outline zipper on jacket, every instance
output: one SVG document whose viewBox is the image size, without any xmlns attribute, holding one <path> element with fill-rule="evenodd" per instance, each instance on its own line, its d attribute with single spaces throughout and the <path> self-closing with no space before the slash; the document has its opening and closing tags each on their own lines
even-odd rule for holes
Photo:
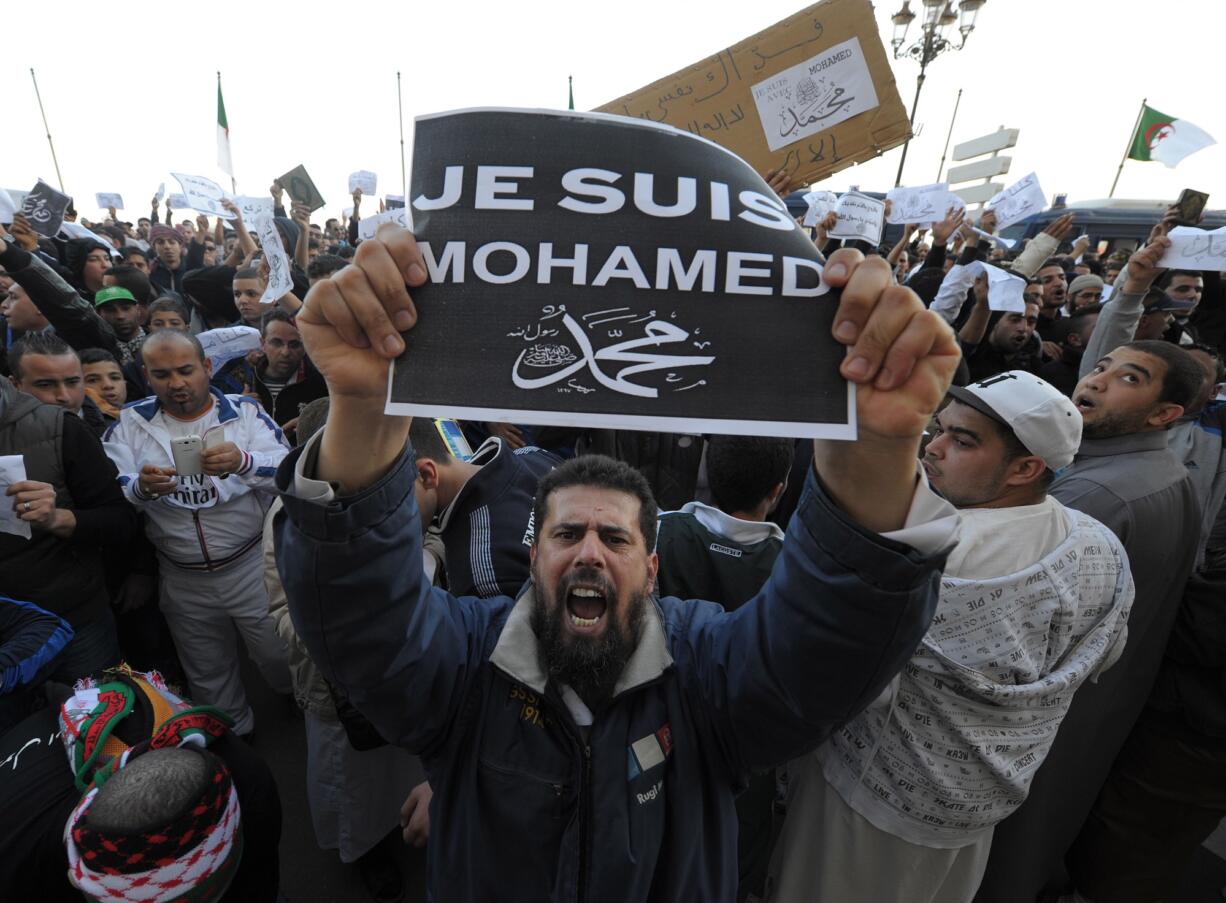
<svg viewBox="0 0 1226 903">
<path fill-rule="evenodd" d="M 212 571 L 213 567 L 207 546 L 202 525 L 199 516 L 199 511 L 193 508 L 192 515 L 198 540 L 207 570 Z"/>
<path fill-rule="evenodd" d="M 581 841 L 577 898 L 580 902 L 586 899 L 587 877 L 589 866 L 591 839 L 591 748 L 588 742 L 583 742 L 583 754 L 580 822 Z"/>
</svg>

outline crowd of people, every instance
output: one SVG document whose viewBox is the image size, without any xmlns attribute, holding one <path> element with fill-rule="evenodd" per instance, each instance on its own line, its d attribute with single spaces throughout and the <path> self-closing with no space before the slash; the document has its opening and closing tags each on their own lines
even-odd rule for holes
<svg viewBox="0 0 1226 903">
<path fill-rule="evenodd" d="M 360 191 L 349 220 L 318 224 L 274 182 L 275 228 L 291 264 L 292 292 L 263 304 L 270 268 L 244 218 L 181 217 L 155 199 L 149 218 L 88 224 L 94 238 L 45 238 L 19 213 L 0 227 L 0 506 L 0 888 L 33 899 L 278 900 L 278 768 L 257 755 L 238 637 L 263 681 L 302 711 L 309 810 L 318 845 L 356 867 L 372 900 L 405 898 L 389 832 L 426 849 L 432 900 L 744 900 L 900 903 L 1110 903 L 1169 899 L 1196 849 L 1226 813 L 1226 616 L 1225 291 L 1222 273 L 1162 269 L 1173 208 L 1139 246 L 1101 254 L 1064 216 L 1015 249 L 995 239 L 995 216 L 958 210 L 883 247 L 827 240 L 833 213 L 812 231 L 827 283 L 842 290 L 833 335 L 850 350 L 841 372 L 861 386 L 856 443 L 384 417 L 387 366 L 417 316 L 410 297 L 425 275 L 414 236 L 390 224 L 359 242 Z M 995 311 L 983 262 L 1025 280 L 1024 311 Z M 239 327 L 254 340 L 248 351 L 212 340 Z M 788 201 L 785 176 L 770 183 Z"/>
</svg>

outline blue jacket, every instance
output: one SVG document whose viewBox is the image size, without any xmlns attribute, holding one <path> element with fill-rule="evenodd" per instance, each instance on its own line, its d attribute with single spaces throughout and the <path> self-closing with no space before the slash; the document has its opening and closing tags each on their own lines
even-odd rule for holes
<svg viewBox="0 0 1226 903">
<path fill-rule="evenodd" d="M 928 557 L 856 527 L 827 499 L 812 473 L 773 574 L 759 595 L 731 614 L 710 601 L 653 600 L 643 619 L 640 640 L 622 674 L 611 702 L 584 737 L 542 669 L 529 619 L 534 591 L 528 586 L 518 600 L 457 598 L 431 587 L 421 572 L 421 529 L 413 492 L 415 470 L 408 450 L 387 476 L 366 491 L 319 505 L 284 493 L 284 511 L 276 517 L 277 559 L 295 627 L 318 665 L 389 740 L 423 757 L 433 788 L 427 885 L 436 901 L 732 901 L 737 887 L 735 795 L 751 768 L 770 767 L 816 747 L 833 729 L 863 709 L 910 657 L 934 614 L 943 555 Z M 291 485 L 300 449 L 284 461 L 277 478 L 282 493 Z"/>
</svg>

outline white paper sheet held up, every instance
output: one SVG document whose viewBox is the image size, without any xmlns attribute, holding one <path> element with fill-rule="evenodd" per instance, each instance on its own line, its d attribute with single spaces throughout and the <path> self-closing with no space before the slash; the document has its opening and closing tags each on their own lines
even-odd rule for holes
<svg viewBox="0 0 1226 903">
<path fill-rule="evenodd" d="M 826 215 L 834 210 L 838 201 L 838 197 L 835 193 L 828 191 L 811 191 L 802 196 L 808 206 L 802 225 L 807 228 L 815 227 Z"/>
<path fill-rule="evenodd" d="M 847 192 L 840 197 L 835 209 L 837 220 L 834 228 L 827 235 L 831 238 L 861 240 L 875 245 L 880 242 L 884 221 L 884 202 L 862 194 Z"/>
<path fill-rule="evenodd" d="M 1010 250 L 1016 244 L 1016 240 L 1007 239 L 1000 236 L 989 233 L 977 227 L 972 226 L 972 231 L 984 239 L 996 245 Z"/>
<path fill-rule="evenodd" d="M 250 196 L 236 196 L 231 199 L 238 208 L 243 219 L 244 223 L 253 223 L 256 218 L 260 216 L 272 217 L 274 213 L 273 199 L 269 196 L 254 197 Z"/>
<path fill-rule="evenodd" d="M 365 197 L 372 198 L 376 196 L 377 182 L 377 175 L 373 172 L 360 170 L 349 175 L 349 193 L 352 195 L 359 187 Z"/>
<path fill-rule="evenodd" d="M 211 362 L 214 373 L 226 363 L 260 348 L 260 330 L 247 326 L 231 326 L 201 332 L 197 337 L 207 357 Z"/>
<path fill-rule="evenodd" d="M 0 531 L 30 539 L 32 534 L 30 524 L 22 520 L 13 509 L 13 499 L 4 494 L 10 485 L 27 479 L 23 456 L 18 455 L 0 456 Z"/>
<path fill-rule="evenodd" d="M 886 221 L 891 224 L 927 224 L 943 220 L 951 207 L 957 206 L 953 202 L 948 183 L 935 183 L 927 185 L 910 187 L 900 187 L 892 189 L 887 193 L 887 199 L 891 201 L 891 209 Z"/>
<path fill-rule="evenodd" d="M 181 186 L 189 208 L 205 214 L 219 217 L 231 221 L 235 217 L 220 204 L 226 194 L 218 184 L 204 177 L 172 172 L 172 176 L 178 181 Z"/>
<path fill-rule="evenodd" d="M 12 223 L 17 211 L 21 209 L 21 204 L 15 204 L 11 193 L 7 190 L 0 189 L 0 224 L 8 225 Z"/>
<path fill-rule="evenodd" d="M 405 228 L 412 229 L 407 208 L 396 208 L 376 215 L 359 220 L 358 229 L 358 236 L 360 240 L 366 240 L 374 237 L 379 226 L 386 222 L 394 222 Z"/>
<path fill-rule="evenodd" d="M 79 223 L 65 221 L 61 224 L 60 233 L 71 238 L 88 240 L 107 250 L 114 257 L 118 257 L 119 253 L 112 244 Z"/>
<path fill-rule="evenodd" d="M 184 210 L 191 209 L 190 203 L 185 195 L 181 193 L 171 193 L 167 199 L 168 206 L 173 210 Z"/>
<path fill-rule="evenodd" d="M 988 279 L 988 305 L 991 310 L 996 311 L 1019 313 L 1025 313 L 1024 291 L 1026 284 L 1025 280 L 1004 270 L 981 261 L 975 261 L 967 265 L 967 270 L 978 276 L 986 274 Z"/>
<path fill-rule="evenodd" d="M 1226 271 L 1226 226 L 1212 231 L 1190 226 L 1177 226 L 1167 234 L 1171 244 L 1159 262 L 1159 266 L 1167 268 L 1178 268 L 1195 270 Z"/>
<path fill-rule="evenodd" d="M 286 254 L 274 221 L 271 216 L 264 215 L 256 218 L 254 223 L 269 270 L 268 284 L 261 298 L 260 304 L 273 304 L 287 294 L 293 291 L 293 284 L 289 260 Z"/>
<path fill-rule="evenodd" d="M 997 214 L 997 229 L 1003 229 L 1032 215 L 1041 212 L 1046 206 L 1046 199 L 1038 180 L 1036 173 L 1032 172 L 1022 179 L 995 195 L 988 203 L 987 207 Z"/>
<path fill-rule="evenodd" d="M 878 106 L 876 90 L 858 38 L 854 37 L 828 48 L 819 54 L 753 85 L 752 92 L 768 147 L 772 152 L 813 135 Z"/>
<path fill-rule="evenodd" d="M 117 193 L 96 193 L 96 201 L 99 209 L 105 209 L 113 207 L 117 210 L 125 209 L 121 194 Z"/>
</svg>

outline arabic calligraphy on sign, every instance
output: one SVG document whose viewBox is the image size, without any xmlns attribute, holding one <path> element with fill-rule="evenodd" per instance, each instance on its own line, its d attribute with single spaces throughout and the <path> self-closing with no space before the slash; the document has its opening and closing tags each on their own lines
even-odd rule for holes
<svg viewBox="0 0 1226 903">
<path fill-rule="evenodd" d="M 768 145 L 773 152 L 878 106 L 878 99 L 858 38 L 853 37 L 818 54 L 753 86 L 752 92 Z"/>
<path fill-rule="evenodd" d="M 557 385 L 559 391 L 573 390 L 585 395 L 597 390 L 581 380 L 587 376 L 598 385 L 615 392 L 640 398 L 658 398 L 661 388 L 631 379 L 636 376 L 666 371 L 664 382 L 668 391 L 679 392 L 706 385 L 706 380 L 681 376 L 676 371 L 685 368 L 702 367 L 715 362 L 715 356 L 671 353 L 650 350 L 670 346 L 707 348 L 710 341 L 691 341 L 701 330 L 688 331 L 666 320 L 658 319 L 654 310 L 643 315 L 628 308 L 617 308 L 583 315 L 581 323 L 563 308 L 542 308 L 540 322 L 509 332 L 507 336 L 533 343 L 519 351 L 512 369 L 513 383 L 521 389 L 539 389 Z M 546 333 L 559 334 L 557 329 L 541 329 L 542 323 L 554 319 L 569 335 L 556 342 L 538 342 L 537 338 Z M 601 338 L 622 340 L 598 347 Z M 609 328 L 612 322 L 620 323 L 619 328 Z M 642 330 L 628 329 L 637 324 Z"/>
</svg>

